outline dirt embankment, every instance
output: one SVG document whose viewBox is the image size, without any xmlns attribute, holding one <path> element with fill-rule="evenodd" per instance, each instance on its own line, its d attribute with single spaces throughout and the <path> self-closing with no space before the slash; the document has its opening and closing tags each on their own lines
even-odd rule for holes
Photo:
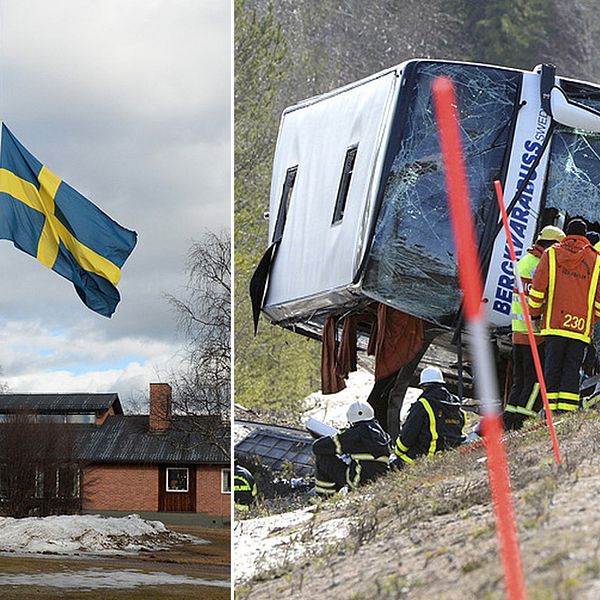
<svg viewBox="0 0 600 600">
<path fill-rule="evenodd" d="M 272 538 L 290 533 L 279 527 L 268 533 L 271 561 L 253 555 L 254 563 L 266 566 L 251 579 L 236 584 L 237 600 L 283 597 L 298 598 L 330 597 L 355 599 L 385 598 L 446 599 L 501 599 L 505 594 L 487 483 L 484 449 L 468 452 L 451 452 L 389 476 L 351 495 L 318 504 L 311 509 L 311 518 L 296 528 L 279 553 Z M 547 430 L 538 428 L 507 440 L 507 445 L 525 576 L 529 599 L 600 599 L 600 475 L 600 413 L 591 411 L 560 418 L 557 427 L 563 462 L 556 466 Z M 345 536 L 328 535 L 328 523 L 349 523 L 348 532 Z"/>
</svg>

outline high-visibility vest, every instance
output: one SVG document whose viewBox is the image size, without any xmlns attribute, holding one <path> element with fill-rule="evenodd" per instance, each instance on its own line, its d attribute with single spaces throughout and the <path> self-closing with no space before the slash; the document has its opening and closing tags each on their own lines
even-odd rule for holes
<svg viewBox="0 0 600 600">
<path fill-rule="evenodd" d="M 439 400 L 440 390 L 435 390 L 437 400 L 426 398 L 424 394 L 412 405 L 404 425 L 396 441 L 394 451 L 397 457 L 407 463 L 412 464 L 419 455 L 433 456 L 436 452 L 457 446 L 465 439 L 464 430 L 466 419 L 465 414 L 457 402 L 443 402 Z M 452 398 L 450 394 L 444 390 L 448 398 Z"/>
<path fill-rule="evenodd" d="M 527 251 L 528 252 L 517 262 L 517 269 L 523 284 L 524 293 L 526 298 L 528 297 L 532 284 L 533 275 L 542 255 L 543 249 L 537 245 Z M 529 344 L 527 332 L 527 327 L 520 299 L 515 283 L 515 288 L 513 292 L 512 307 L 512 330 L 513 334 L 512 339 L 513 343 L 518 344 Z M 534 334 L 539 335 L 539 327 L 533 326 Z"/>
<path fill-rule="evenodd" d="M 593 324 L 600 316 L 600 290 L 598 286 L 600 273 L 600 256 L 582 236 L 568 236 L 561 243 L 548 249 L 542 257 L 534 275 L 533 284 L 529 298 L 530 313 L 534 316 L 542 314 L 541 335 L 555 335 L 580 340 L 586 343 L 590 342 Z M 582 260 L 576 265 L 568 265 L 569 254 L 582 252 Z"/>
</svg>

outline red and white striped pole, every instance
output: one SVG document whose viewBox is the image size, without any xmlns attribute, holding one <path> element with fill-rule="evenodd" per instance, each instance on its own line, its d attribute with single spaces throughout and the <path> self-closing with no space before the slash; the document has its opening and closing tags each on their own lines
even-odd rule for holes
<svg viewBox="0 0 600 600">
<path fill-rule="evenodd" d="M 517 259 L 512 236 L 509 225 L 508 217 L 505 206 L 502 187 L 500 181 L 496 180 L 495 183 L 496 194 L 502 217 L 503 224 L 508 244 L 515 277 L 516 285 L 526 324 L 529 342 L 542 397 L 543 404 L 546 416 L 546 420 L 550 434 L 556 463 L 560 465 L 561 459 L 557 437 L 547 396 L 547 391 L 539 354 L 535 338 L 533 331 L 532 324 L 521 278 L 517 266 Z"/>
<path fill-rule="evenodd" d="M 438 126 L 453 231 L 458 258 L 459 281 L 463 292 L 463 302 L 464 312 L 470 335 L 469 340 L 474 367 L 474 380 L 484 414 L 484 431 L 489 481 L 495 516 L 497 534 L 504 571 L 504 577 L 508 599 L 513 600 L 525 600 L 526 594 L 519 543 L 512 501 L 507 459 L 502 439 L 503 428 L 499 411 L 499 399 L 494 364 L 489 342 L 482 301 L 483 289 L 473 221 L 465 170 L 454 87 L 451 81 L 443 76 L 434 80 L 432 87 L 435 112 Z"/>
</svg>

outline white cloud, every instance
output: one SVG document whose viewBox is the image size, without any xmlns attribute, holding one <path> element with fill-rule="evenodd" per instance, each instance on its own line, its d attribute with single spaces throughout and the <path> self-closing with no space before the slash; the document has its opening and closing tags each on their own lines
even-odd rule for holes
<svg viewBox="0 0 600 600">
<path fill-rule="evenodd" d="M 0 326 L 0 364 L 2 368 L 2 380 L 6 382 L 12 392 L 75 392 L 117 392 L 125 398 L 133 391 L 146 391 L 149 381 L 158 381 L 179 366 L 178 346 L 150 338 L 144 340 L 132 337 L 125 337 L 118 339 L 104 339 L 91 327 L 65 331 L 52 330 L 35 321 L 7 322 Z"/>
<path fill-rule="evenodd" d="M 165 363 L 178 349 L 175 319 L 163 294 L 176 292 L 185 282 L 185 259 L 191 240 L 199 239 L 205 229 L 218 229 L 230 222 L 230 3 L 219 0 L 99 0 L 91 3 L 78 0 L 3 0 L 0 6 L 0 116 L 24 145 L 40 160 L 123 225 L 139 232 L 139 244 L 125 266 L 119 289 L 123 299 L 111 321 L 92 313 L 80 301 L 71 284 L 4 241 L 0 242 L 0 270 L 3 282 L 0 298 L 0 367 L 14 390 L 50 385 L 60 392 L 66 386 L 120 385 L 124 389 Z M 48 331 L 62 332 L 55 344 Z"/>
</svg>

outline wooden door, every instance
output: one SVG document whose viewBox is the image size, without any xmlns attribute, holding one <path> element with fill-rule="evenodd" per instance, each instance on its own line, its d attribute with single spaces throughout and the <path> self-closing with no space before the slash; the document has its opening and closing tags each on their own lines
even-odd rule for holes
<svg viewBox="0 0 600 600">
<path fill-rule="evenodd" d="M 196 512 L 196 467 L 187 465 L 181 466 L 176 466 L 163 466 L 159 468 L 159 511 L 164 512 Z"/>
</svg>

